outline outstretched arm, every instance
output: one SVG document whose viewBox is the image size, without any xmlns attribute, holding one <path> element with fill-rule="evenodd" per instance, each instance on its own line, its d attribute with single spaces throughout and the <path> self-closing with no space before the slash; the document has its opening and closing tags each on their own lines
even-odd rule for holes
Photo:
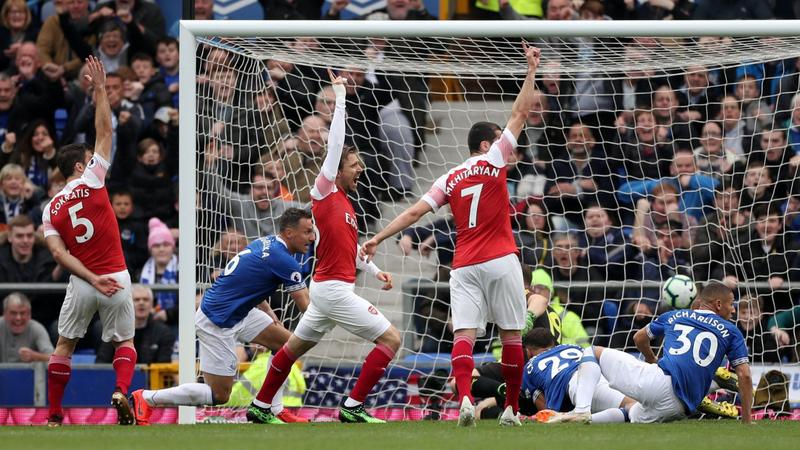
<svg viewBox="0 0 800 450">
<path fill-rule="evenodd" d="M 359 253 L 361 257 L 370 258 L 375 254 L 377 247 L 383 240 L 400 232 L 416 222 L 427 213 L 433 210 L 431 206 L 424 200 L 419 200 L 418 202 L 404 211 L 398 216 L 385 228 L 378 233 L 372 238 L 363 244 Z"/>
<path fill-rule="evenodd" d="M 106 81 L 106 73 L 103 64 L 95 56 L 90 56 L 86 61 L 87 69 L 85 77 L 93 87 L 95 99 L 95 119 L 96 139 L 94 150 L 97 153 L 105 160 L 110 162 L 113 129 L 112 128 L 111 109 L 105 87 Z"/>
<path fill-rule="evenodd" d="M 518 138 L 527 120 L 528 114 L 536 100 L 534 80 L 537 68 L 540 62 L 540 49 L 523 43 L 523 47 L 528 64 L 528 70 L 527 75 L 519 93 L 512 107 L 511 117 L 507 123 L 506 127 L 513 135 L 516 140 Z"/>
<path fill-rule="evenodd" d="M 312 196 L 317 196 L 317 198 L 323 198 L 332 192 L 338 170 L 344 144 L 345 136 L 345 101 L 346 93 L 345 86 L 348 79 L 341 77 L 336 77 L 329 68 L 328 71 L 336 98 L 336 104 L 329 132 L 327 151 L 320 173 L 315 182 L 314 188 L 316 192 L 312 192 Z"/>
</svg>

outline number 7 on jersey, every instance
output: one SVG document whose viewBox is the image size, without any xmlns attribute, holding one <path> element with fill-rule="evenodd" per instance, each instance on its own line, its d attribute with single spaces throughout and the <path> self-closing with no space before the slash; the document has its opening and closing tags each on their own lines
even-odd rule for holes
<svg viewBox="0 0 800 450">
<path fill-rule="evenodd" d="M 472 196 L 470 207 L 469 220 L 469 228 L 474 228 L 477 224 L 477 215 L 481 192 L 483 187 L 483 183 L 481 183 L 461 190 L 461 197 Z"/>
</svg>

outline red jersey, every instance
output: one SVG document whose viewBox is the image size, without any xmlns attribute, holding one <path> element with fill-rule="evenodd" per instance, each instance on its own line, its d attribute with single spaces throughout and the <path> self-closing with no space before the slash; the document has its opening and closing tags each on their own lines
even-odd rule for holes
<svg viewBox="0 0 800 450">
<path fill-rule="evenodd" d="M 356 261 L 358 245 L 358 231 L 356 217 L 353 207 L 345 192 L 337 189 L 334 184 L 320 173 L 311 192 L 312 202 L 312 209 L 315 225 L 318 231 L 316 249 L 316 262 L 313 280 L 317 282 L 333 280 L 354 283 L 356 276 Z M 320 191 L 329 193 L 326 195 L 320 194 Z"/>
<path fill-rule="evenodd" d="M 118 224 L 104 184 L 104 180 L 110 164 L 96 153 L 91 159 L 81 177 L 70 182 L 48 202 L 43 212 L 44 237 L 53 235 L 61 237 L 71 255 L 77 258 L 88 269 L 98 275 L 103 275 L 127 270 L 122 249 Z"/>
<path fill-rule="evenodd" d="M 506 177 L 507 173 L 506 160 L 516 146 L 516 140 L 510 131 L 505 130 L 499 140 L 495 142 L 486 154 L 474 156 L 437 179 L 423 199 L 435 210 L 447 203 L 450 205 L 456 227 L 456 246 L 452 268 L 456 268 L 477 264 L 518 252 L 512 231 L 509 215 L 509 197 Z"/>
</svg>

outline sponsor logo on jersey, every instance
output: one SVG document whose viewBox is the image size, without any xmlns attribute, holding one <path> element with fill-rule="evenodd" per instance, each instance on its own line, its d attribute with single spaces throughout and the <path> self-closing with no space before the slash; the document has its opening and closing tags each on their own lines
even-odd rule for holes
<svg viewBox="0 0 800 450">
<path fill-rule="evenodd" d="M 445 193 L 449 196 L 458 183 L 471 176 L 483 176 L 500 177 L 500 168 L 493 167 L 483 164 L 477 164 L 471 167 L 463 169 L 450 178 L 446 187 Z"/>
<path fill-rule="evenodd" d="M 357 224 L 355 216 L 351 215 L 349 214 L 351 213 L 346 212 L 345 215 L 345 220 L 353 229 L 357 230 Z"/>
<path fill-rule="evenodd" d="M 377 309 L 373 306 L 371 304 L 368 309 L 369 312 L 374 315 L 378 315 L 378 313 Z"/>
</svg>

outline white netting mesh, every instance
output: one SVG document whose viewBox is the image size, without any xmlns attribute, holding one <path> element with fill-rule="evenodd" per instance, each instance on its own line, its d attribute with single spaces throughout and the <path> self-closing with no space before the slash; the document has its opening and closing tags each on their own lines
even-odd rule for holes
<svg viewBox="0 0 800 450">
<path fill-rule="evenodd" d="M 516 163 L 509 166 L 510 215 L 527 270 L 543 269 L 556 283 L 554 313 L 561 318 L 564 342 L 593 343 L 632 350 L 632 334 L 665 307 L 659 301 L 662 281 L 678 273 L 702 283 L 713 279 L 740 283 L 740 323 L 755 363 L 794 363 L 798 311 L 793 283 L 800 274 L 800 183 L 796 182 L 800 148 L 800 102 L 797 98 L 800 38 L 610 39 L 528 39 L 543 50 L 538 83 L 541 95 L 520 140 Z M 321 164 L 333 101 L 325 68 L 345 70 L 360 86 L 348 96 L 347 141 L 359 148 L 367 167 L 354 201 L 361 232 L 378 230 L 429 188 L 434 179 L 466 158 L 466 133 L 476 120 L 505 123 L 526 69 L 518 39 L 450 38 L 305 38 L 289 39 L 257 38 L 201 38 L 198 50 L 198 167 L 198 282 L 211 283 L 218 269 L 250 240 L 275 231 L 275 220 L 287 206 L 309 205 L 309 190 Z M 404 332 L 404 349 L 367 401 L 371 405 L 418 408 L 423 404 L 417 382 L 439 367 L 447 371 L 453 334 L 449 326 L 447 281 L 454 236 L 444 211 L 381 248 L 376 263 L 394 274 L 401 287 L 389 293 L 379 291 L 377 282 L 359 275 L 356 292 L 373 302 Z M 305 406 L 336 406 L 355 380 L 354 371 L 371 345 L 337 329 L 304 359 L 308 387 Z M 276 295 L 272 303 L 290 329 L 297 323 L 298 311 L 281 307 L 286 296 Z M 492 337 L 479 342 L 475 352 L 492 352 Z"/>
</svg>

